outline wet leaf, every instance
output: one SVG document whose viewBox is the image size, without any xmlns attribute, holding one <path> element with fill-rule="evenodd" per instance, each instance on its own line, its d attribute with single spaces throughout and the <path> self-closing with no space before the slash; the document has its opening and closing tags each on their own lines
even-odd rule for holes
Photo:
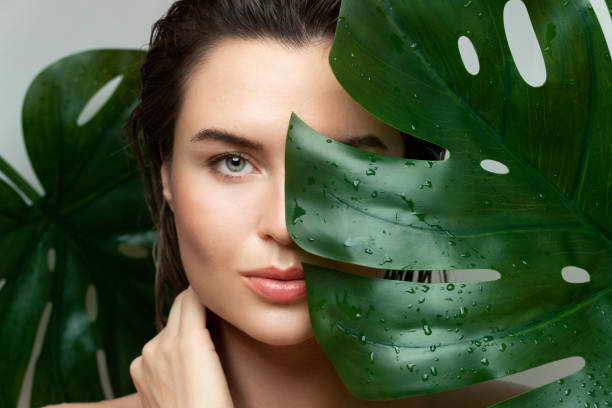
<svg viewBox="0 0 612 408">
<path fill-rule="evenodd" d="M 376 279 L 305 265 L 310 313 L 316 338 L 334 364 L 346 386 L 355 396 L 368 400 L 394 399 L 448 390 L 507 375 L 567 357 L 580 356 L 587 362 L 583 369 L 565 378 L 562 386 L 556 382 L 531 391 L 498 406 L 605 406 L 612 388 L 612 202 L 611 198 L 612 162 L 612 61 L 597 18 L 585 2 L 540 1 L 526 4 L 539 43 L 550 42 L 543 54 L 547 80 L 536 88 L 523 78 L 507 44 L 503 18 L 505 2 L 473 1 L 469 5 L 430 0 L 392 1 L 344 0 L 330 59 L 331 68 L 346 91 L 374 116 L 403 131 L 447 148 L 452 154 L 447 161 L 429 162 L 376 155 L 376 174 L 363 178 L 372 154 L 333 141 L 313 131 L 294 114 L 291 120 L 286 153 L 286 214 L 300 207 L 300 222 L 286 222 L 294 241 L 308 252 L 339 261 L 383 269 L 492 269 L 502 274 L 498 281 L 456 284 L 452 291 L 444 284 L 422 284 Z M 480 68 L 476 76 L 469 72 L 458 51 L 458 39 L 468 36 L 477 52 Z M 560 272 L 568 265 L 583 268 L 591 276 L 588 283 L 567 283 Z M 562 390 L 578 390 L 583 383 L 601 390 L 590 395 Z M 344 180 L 360 179 L 358 190 Z M 308 185 L 308 178 L 326 181 Z"/>
<path fill-rule="evenodd" d="M 139 355 L 142 345 L 155 334 L 153 310 L 153 266 L 148 256 L 152 240 L 150 217 L 145 206 L 139 172 L 135 161 L 126 156 L 120 130 L 137 100 L 140 86 L 138 66 L 142 51 L 98 50 L 75 54 L 53 63 L 37 76 L 28 89 L 23 108 L 23 128 L 26 147 L 33 167 L 45 191 L 43 196 L 27 205 L 14 188 L 0 181 L 0 280 L 5 281 L 0 293 L 0 337 L 3 341 L 0 351 L 1 393 L 3 402 L 16 407 L 40 319 L 47 304 L 51 303 L 51 312 L 40 356 L 35 366 L 31 403 L 35 406 L 64 401 L 97 401 L 105 398 L 99 376 L 100 351 L 105 352 L 111 388 L 116 396 L 134 391 L 129 372 L 130 361 Z M 104 85 L 118 76 L 122 76 L 106 103 L 91 112 L 89 119 L 80 125 L 77 121 L 88 102 Z"/>
</svg>

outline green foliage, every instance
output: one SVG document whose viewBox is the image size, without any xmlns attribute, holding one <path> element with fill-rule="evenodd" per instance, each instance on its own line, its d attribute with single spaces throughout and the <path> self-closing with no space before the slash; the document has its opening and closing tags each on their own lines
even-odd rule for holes
<svg viewBox="0 0 612 408">
<path fill-rule="evenodd" d="M 34 169 L 46 193 L 41 197 L 0 158 L 0 170 L 31 200 L 29 204 L 6 182 L 0 180 L 0 281 L 4 283 L 0 293 L 0 339 L 0 394 L 6 406 L 16 406 L 40 319 L 47 304 L 51 303 L 51 312 L 41 353 L 36 365 L 31 401 L 33 406 L 64 401 L 92 401 L 104 398 L 98 373 L 99 350 L 104 350 L 113 392 L 118 395 L 134 392 L 128 368 L 131 360 L 139 355 L 142 345 L 155 334 L 153 314 L 153 266 L 149 255 L 152 235 L 150 217 L 145 206 L 139 172 L 135 162 L 126 156 L 124 142 L 120 137 L 123 124 L 136 103 L 140 86 L 138 66 L 142 51 L 101 50 L 79 53 L 57 61 L 39 74 L 28 89 L 23 108 L 23 127 L 26 147 Z M 87 102 L 102 86 L 118 75 L 124 77 L 106 104 L 86 123 L 79 125 L 77 119 Z M 86 300 L 97 307 L 87 309 Z"/>
<path fill-rule="evenodd" d="M 505 1 L 452 2 L 425 0 L 344 0 L 329 62 L 339 82 L 356 101 L 380 120 L 411 134 L 448 148 L 450 159 L 436 162 L 400 159 L 368 153 L 324 138 L 293 115 L 289 128 L 286 155 L 286 223 L 296 243 L 306 251 L 334 260 L 383 269 L 492 269 L 500 272 L 501 279 L 490 282 L 430 285 L 374 279 L 305 265 L 309 307 L 315 335 L 353 395 L 369 400 L 394 399 L 452 389 L 499 377 L 570 356 L 582 356 L 587 366 L 566 378 L 500 404 L 505 407 L 600 406 L 612 405 L 612 118 L 612 62 L 600 27 L 587 1 L 528 1 L 529 14 L 544 54 L 547 78 L 543 87 L 530 87 L 518 72 L 505 37 L 502 17 Z M 473 77 L 465 69 L 456 46 L 459 36 L 468 36 L 477 50 L 481 71 Z M 583 268 L 590 274 L 589 283 L 566 283 L 560 271 L 568 265 Z M 503 163 L 510 170 L 506 175 L 486 171 L 480 164 L 487 159 Z"/>
</svg>

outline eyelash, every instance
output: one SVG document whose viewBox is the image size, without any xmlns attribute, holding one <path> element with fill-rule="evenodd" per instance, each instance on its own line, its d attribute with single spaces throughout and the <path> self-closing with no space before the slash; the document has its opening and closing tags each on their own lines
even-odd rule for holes
<svg viewBox="0 0 612 408">
<path fill-rule="evenodd" d="M 222 172 L 217 169 L 218 164 L 224 160 L 228 158 L 238 157 L 246 161 L 248 165 L 252 166 L 254 168 L 253 164 L 247 159 L 245 155 L 241 152 L 233 151 L 235 152 L 225 152 L 220 154 L 213 157 L 207 161 L 207 166 L 213 171 L 223 177 L 229 179 L 233 179 L 235 180 L 243 178 L 245 176 L 233 176 Z"/>
</svg>

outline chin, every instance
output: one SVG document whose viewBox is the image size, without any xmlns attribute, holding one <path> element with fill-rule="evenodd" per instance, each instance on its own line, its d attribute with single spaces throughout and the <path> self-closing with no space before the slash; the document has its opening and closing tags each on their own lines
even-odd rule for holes
<svg viewBox="0 0 612 408">
<path fill-rule="evenodd" d="M 266 344 L 273 346 L 289 346 L 296 345 L 304 343 L 315 337 L 311 330 L 307 333 L 303 333 L 283 331 L 284 332 L 273 333 L 269 332 L 263 333 L 260 335 L 252 336 L 254 339 Z"/>
<path fill-rule="evenodd" d="M 256 340 L 269 345 L 278 346 L 288 346 L 300 344 L 314 338 L 307 308 L 304 310 L 297 311 L 281 311 L 265 313 L 262 317 L 251 317 L 243 331 Z"/>
</svg>

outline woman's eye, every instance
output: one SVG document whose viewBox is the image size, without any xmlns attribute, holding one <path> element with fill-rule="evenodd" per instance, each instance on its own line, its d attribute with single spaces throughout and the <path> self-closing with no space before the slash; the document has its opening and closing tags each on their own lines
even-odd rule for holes
<svg viewBox="0 0 612 408">
<path fill-rule="evenodd" d="M 251 172 L 253 167 L 249 161 L 241 155 L 236 153 L 230 153 L 213 159 L 210 165 L 217 172 L 226 177 L 240 177 Z"/>
<path fill-rule="evenodd" d="M 239 157 L 231 157 L 225 159 L 225 164 L 230 171 L 233 172 L 239 172 L 246 166 L 246 162 L 243 158 Z"/>
</svg>

